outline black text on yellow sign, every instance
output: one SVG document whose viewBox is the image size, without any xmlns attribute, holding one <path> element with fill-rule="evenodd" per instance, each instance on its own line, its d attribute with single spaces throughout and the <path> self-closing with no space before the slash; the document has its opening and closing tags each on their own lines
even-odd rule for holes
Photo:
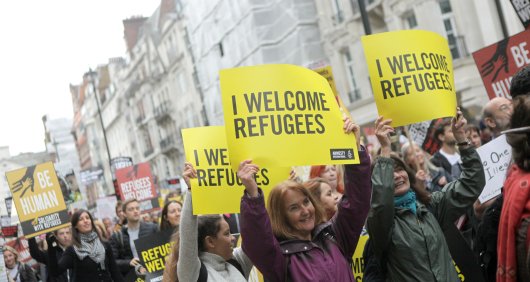
<svg viewBox="0 0 530 282">
<path fill-rule="evenodd" d="M 384 74 L 382 70 L 382 64 L 386 64 L 392 73 L 391 79 L 383 79 L 379 81 L 384 99 L 397 97 L 417 92 L 422 92 L 436 90 L 445 90 L 452 91 L 451 79 L 450 75 L 451 71 L 448 67 L 447 59 L 444 55 L 433 53 L 427 53 L 423 52 L 418 54 L 414 53 L 393 56 L 382 59 L 376 59 L 377 70 L 380 78 L 388 77 L 388 74 Z"/>
<path fill-rule="evenodd" d="M 325 111 L 331 111 L 325 98 L 325 94 L 321 92 L 298 90 L 286 90 L 284 91 L 272 90 L 270 91 L 264 91 L 245 93 L 242 95 L 244 100 L 243 106 L 248 116 L 234 118 L 235 138 L 241 138 L 263 136 L 271 134 L 275 135 L 292 134 L 300 135 L 307 134 L 323 134 L 326 130 L 323 122 L 324 118 L 320 112 Z M 233 115 L 237 116 L 240 111 L 236 96 L 232 94 L 232 105 Z"/>
<path fill-rule="evenodd" d="M 165 268 L 165 259 L 171 252 L 174 242 L 170 242 L 141 252 L 141 255 L 145 264 L 147 271 L 151 273 L 159 271 L 163 271 Z"/>
<path fill-rule="evenodd" d="M 197 169 L 197 178 L 199 187 L 235 186 L 239 186 L 243 185 L 240 179 L 231 167 L 228 158 L 228 149 L 224 148 L 208 148 L 210 149 L 194 150 L 195 165 Z M 270 184 L 267 168 L 261 168 L 255 176 L 257 184 L 261 186 Z M 208 164 L 207 168 L 201 168 L 200 155 L 202 155 Z"/>
</svg>

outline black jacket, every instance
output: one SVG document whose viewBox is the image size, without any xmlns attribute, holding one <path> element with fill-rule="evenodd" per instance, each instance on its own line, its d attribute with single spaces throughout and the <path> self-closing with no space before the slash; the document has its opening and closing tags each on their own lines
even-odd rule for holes
<svg viewBox="0 0 530 282">
<path fill-rule="evenodd" d="M 39 249 L 35 237 L 28 239 L 29 248 L 30 256 L 38 262 L 47 266 L 49 261 L 48 253 Z M 68 282 L 68 278 L 67 275 L 70 274 L 70 279 L 72 279 L 72 272 L 65 272 L 60 275 L 56 277 L 47 274 L 47 282 Z M 58 247 L 55 247 L 56 255 L 57 258 L 60 258 L 64 252 L 62 248 Z"/>
<path fill-rule="evenodd" d="M 82 260 L 79 259 L 72 245 L 66 249 L 61 257 L 56 257 L 56 247 L 51 247 L 50 243 L 48 249 L 49 263 L 48 268 L 49 272 L 49 276 L 58 276 L 65 272 L 67 269 L 71 269 L 73 273 L 71 282 L 93 282 L 97 281 L 112 282 L 125 282 L 119 270 L 115 260 L 109 242 L 102 242 L 105 249 L 105 269 L 102 269 L 100 265 L 87 256 Z"/>
<path fill-rule="evenodd" d="M 121 228 L 121 232 L 115 232 L 111 237 L 110 242 L 115 259 L 118 266 L 123 276 L 126 277 L 130 271 L 134 271 L 134 267 L 130 266 L 130 262 L 133 258 L 133 254 L 130 247 L 129 238 L 128 228 L 126 226 Z M 158 225 L 151 223 L 140 222 L 140 225 L 138 239 L 158 232 Z"/>
<path fill-rule="evenodd" d="M 18 262 L 16 267 L 18 268 L 18 277 L 16 278 L 20 278 L 20 281 L 23 282 L 37 282 L 37 279 L 35 274 L 33 270 L 29 265 L 19 262 Z M 11 278 L 15 279 L 14 277 Z"/>
</svg>

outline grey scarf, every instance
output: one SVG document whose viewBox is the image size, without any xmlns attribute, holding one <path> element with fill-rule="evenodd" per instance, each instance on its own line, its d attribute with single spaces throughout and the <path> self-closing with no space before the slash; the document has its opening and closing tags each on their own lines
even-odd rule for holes
<svg viewBox="0 0 530 282">
<path fill-rule="evenodd" d="M 105 250 L 96 232 L 92 230 L 90 233 L 84 234 L 80 233 L 80 238 L 81 244 L 80 248 L 74 245 L 74 249 L 79 259 L 82 260 L 87 256 L 95 262 L 100 264 L 101 268 L 105 270 Z"/>
</svg>

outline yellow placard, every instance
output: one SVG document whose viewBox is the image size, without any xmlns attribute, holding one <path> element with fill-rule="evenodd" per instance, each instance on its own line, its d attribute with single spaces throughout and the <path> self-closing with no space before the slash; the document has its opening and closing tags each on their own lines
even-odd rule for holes
<svg viewBox="0 0 530 282">
<path fill-rule="evenodd" d="M 237 175 L 237 169 L 232 169 L 229 157 L 224 126 L 212 126 L 208 127 L 202 127 L 183 129 L 182 133 L 186 159 L 191 162 L 197 171 L 197 178 L 191 180 L 193 199 L 193 214 L 201 214 L 239 213 L 240 208 L 241 196 L 243 195 L 244 187 Z M 256 181 L 258 185 L 263 191 L 266 200 L 271 187 L 272 188 L 281 181 L 288 179 L 290 171 L 290 167 L 274 167 L 270 163 L 253 161 L 260 166 L 260 170 L 256 175 Z"/>
<path fill-rule="evenodd" d="M 69 226 L 69 219 L 60 185 L 52 162 L 49 162 L 12 171 L 6 173 L 7 182 L 10 188 L 23 232 L 26 238 L 30 238 L 38 235 Z"/>
<path fill-rule="evenodd" d="M 259 163 L 267 163 L 277 166 L 288 166 L 359 163 L 357 148 L 353 134 L 344 134 L 342 116 L 334 95 L 327 81 L 314 71 L 294 65 L 262 65 L 221 70 L 220 78 L 227 142 L 234 169 L 242 160 L 252 159 Z"/>
<path fill-rule="evenodd" d="M 417 30 L 387 32 L 366 36 L 361 38 L 369 71 L 372 88 L 379 115 L 393 120 L 392 127 L 400 126 L 443 117 L 454 116 L 456 112 L 456 96 L 452 60 L 450 50 L 446 39 L 435 32 Z"/>
<path fill-rule="evenodd" d="M 362 281 L 365 267 L 363 254 L 365 247 L 366 244 L 369 237 L 368 235 L 361 235 L 359 238 L 357 245 L 352 258 L 353 263 L 352 266 L 353 273 L 356 281 Z"/>
<path fill-rule="evenodd" d="M 350 113 L 344 104 L 336 88 L 331 66 L 328 65 L 323 67 L 312 69 L 316 72 L 325 78 L 328 82 L 335 96 L 337 102 L 342 113 L 347 116 L 351 118 L 352 118 Z"/>
</svg>

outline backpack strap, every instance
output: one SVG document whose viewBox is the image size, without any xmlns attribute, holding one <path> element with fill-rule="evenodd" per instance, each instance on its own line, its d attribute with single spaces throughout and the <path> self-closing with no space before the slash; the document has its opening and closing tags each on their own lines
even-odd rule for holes
<svg viewBox="0 0 530 282">
<path fill-rule="evenodd" d="M 206 267 L 202 261 L 201 260 L 201 265 L 199 273 L 198 282 L 207 282 L 208 278 L 208 273 Z M 242 275 L 244 278 L 245 276 L 245 275 L 241 265 L 237 260 L 233 259 L 228 259 L 230 260 L 225 261 L 235 267 Z"/>
<path fill-rule="evenodd" d="M 228 260 L 227 261 L 227 262 L 234 266 L 242 275 L 244 278 L 245 276 L 245 275 L 241 265 L 236 259 L 232 258 Z"/>
<path fill-rule="evenodd" d="M 207 282 L 208 278 L 208 273 L 206 267 L 202 261 L 200 261 L 201 265 L 200 267 L 199 276 L 197 281 L 200 282 Z"/>
</svg>

